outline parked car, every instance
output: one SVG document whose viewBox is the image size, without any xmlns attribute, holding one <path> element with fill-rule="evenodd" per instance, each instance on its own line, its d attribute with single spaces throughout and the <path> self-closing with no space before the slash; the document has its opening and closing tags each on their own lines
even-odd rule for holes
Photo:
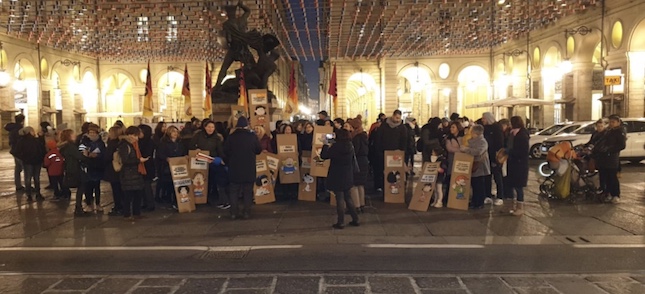
<svg viewBox="0 0 645 294">
<path fill-rule="evenodd" d="M 529 156 L 532 158 L 539 158 L 542 156 L 541 145 L 544 140 L 550 137 L 560 134 L 573 132 L 575 130 L 580 127 L 581 123 L 579 122 L 564 122 L 560 123 L 557 123 L 532 135 L 531 136 L 529 142 Z"/>
<path fill-rule="evenodd" d="M 620 157 L 623 160 L 628 160 L 634 163 L 637 163 L 645 159 L 645 118 L 625 118 L 623 121 L 623 126 L 627 133 L 626 149 L 621 152 Z M 571 141 L 573 146 L 575 146 L 588 143 L 594 130 L 596 125 L 592 124 L 578 129 L 572 134 L 557 135 L 544 141 L 541 148 L 543 154 L 546 154 L 549 148 L 562 141 Z"/>
</svg>

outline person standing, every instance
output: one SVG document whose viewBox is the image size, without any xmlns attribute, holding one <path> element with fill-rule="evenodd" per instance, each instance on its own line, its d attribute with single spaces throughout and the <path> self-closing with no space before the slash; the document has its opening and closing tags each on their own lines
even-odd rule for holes
<svg viewBox="0 0 645 294">
<path fill-rule="evenodd" d="M 502 127 L 495 119 L 492 113 L 486 111 L 482 116 L 482 120 L 484 131 L 484 137 L 488 144 L 488 155 L 490 162 L 491 175 L 485 179 L 487 195 L 486 194 L 485 204 L 493 204 L 497 206 L 503 205 L 504 185 L 503 186 L 502 168 L 501 164 L 496 159 L 496 152 L 504 148 L 504 137 Z M 497 194 L 495 198 L 492 192 L 492 180 L 495 179 Z"/>
<path fill-rule="evenodd" d="M 60 151 L 65 160 L 65 173 L 63 183 L 67 192 L 71 188 L 77 188 L 76 193 L 75 210 L 74 212 L 75 216 L 81 216 L 85 215 L 82 203 L 86 182 L 88 181 L 87 168 L 86 161 L 87 163 L 89 153 L 86 151 L 81 152 L 76 142 L 76 135 L 74 131 L 70 129 L 66 129 L 61 132 L 60 138 L 61 144 Z M 66 197 L 71 197 L 69 193 Z"/>
<path fill-rule="evenodd" d="M 15 116 L 14 119 L 15 122 L 9 123 L 5 125 L 4 129 L 9 132 L 9 144 L 12 151 L 19 138 L 19 132 L 24 126 L 25 117 L 22 113 Z M 21 191 L 26 188 L 22 185 L 21 175 L 23 171 L 23 164 L 21 160 L 17 157 L 13 155 L 14 163 L 14 179 L 15 187 L 16 191 Z"/>
<path fill-rule="evenodd" d="M 204 125 L 203 123 L 204 130 L 196 133 L 192 139 L 189 150 L 204 150 L 209 152 L 209 156 L 215 158 L 222 158 L 224 153 L 223 148 L 223 137 L 216 132 L 215 122 L 209 120 Z M 225 192 L 225 187 L 229 184 L 224 180 L 227 178 L 225 169 L 221 166 L 212 164 L 209 169 L 208 184 L 208 202 L 212 204 L 219 203 L 217 206 L 221 209 L 228 209 L 229 206 L 227 194 Z M 220 198 L 216 201 L 214 198 Z M 221 191 L 218 187 L 222 187 Z"/>
<path fill-rule="evenodd" d="M 82 138 L 80 148 L 87 151 L 87 168 L 88 180 L 85 184 L 85 192 L 86 206 L 96 212 L 103 212 L 101 205 L 101 198 L 100 183 L 104 176 L 106 163 L 104 157 L 107 152 L 105 144 L 101 139 L 99 135 L 100 127 L 95 124 L 89 124 L 87 135 Z"/>
<path fill-rule="evenodd" d="M 354 170 L 353 181 L 353 186 L 350 192 L 356 206 L 359 212 L 364 212 L 365 202 L 365 186 L 367 179 L 369 166 L 368 153 L 368 140 L 367 133 L 363 130 L 362 121 L 359 117 L 347 121 L 344 128 L 349 131 L 358 166 L 358 170 Z"/>
<path fill-rule="evenodd" d="M 335 132 L 335 141 L 332 145 L 328 140 L 323 147 L 321 154 L 321 159 L 329 159 L 330 163 L 328 175 L 326 183 L 328 189 L 334 192 L 337 203 L 337 222 L 331 226 L 336 229 L 344 229 L 344 217 L 345 213 L 344 208 L 348 210 L 352 218 L 351 226 L 359 226 L 359 220 L 355 205 L 350 193 L 354 180 L 354 162 L 353 158 L 355 152 L 350 137 L 350 133 L 344 129 L 340 129 Z"/>
<path fill-rule="evenodd" d="M 524 120 L 519 116 L 513 116 L 510 121 L 511 127 L 509 138 L 506 149 L 508 154 L 507 165 L 507 172 L 509 191 L 507 197 L 512 198 L 514 192 L 516 196 L 510 211 L 513 215 L 520 216 L 524 214 L 524 189 L 528 183 L 529 164 L 528 160 L 529 140 L 529 133 L 524 124 Z"/>
<path fill-rule="evenodd" d="M 265 128 L 261 125 L 254 126 L 254 130 L 260 142 L 262 149 L 263 152 L 274 153 L 276 153 L 275 152 L 272 146 L 272 136 L 266 132 Z"/>
<path fill-rule="evenodd" d="M 480 125 L 473 125 L 471 128 L 471 138 L 469 141 L 468 147 L 463 146 L 459 148 L 463 152 L 474 156 L 472 176 L 471 177 L 471 184 L 473 192 L 473 196 L 470 206 L 471 209 L 479 209 L 483 208 L 486 196 L 489 190 L 486 190 L 485 180 L 490 176 L 490 164 L 488 150 L 488 144 L 484 136 L 484 128 Z"/>
<path fill-rule="evenodd" d="M 126 137 L 120 142 L 118 149 L 118 153 L 121 159 L 122 164 L 122 168 L 119 174 L 121 186 L 124 193 L 123 211 L 123 215 L 126 220 L 130 221 L 141 217 L 141 208 L 142 196 L 144 192 L 144 176 L 146 173 L 145 162 L 151 158 L 142 156 L 137 143 L 141 134 L 141 130 L 135 126 L 131 126 L 126 129 L 125 133 Z"/>
<path fill-rule="evenodd" d="M 32 127 L 26 126 L 20 132 L 20 137 L 11 152 L 13 156 L 15 156 L 21 160 L 23 164 L 25 175 L 25 180 L 27 199 L 29 202 L 33 201 L 32 195 L 35 194 L 36 200 L 40 201 L 44 200 L 40 192 L 40 171 L 43 163 L 44 157 L 47 153 L 43 137 L 38 137 L 35 131 Z M 32 178 L 34 181 L 34 188 L 31 187 Z"/>
<path fill-rule="evenodd" d="M 431 158 L 433 151 L 438 148 L 442 148 L 441 143 L 443 139 L 443 135 L 440 130 L 441 120 L 437 117 L 433 117 L 435 118 L 430 119 L 427 124 L 422 127 L 420 137 L 421 143 L 423 147 L 422 150 L 422 154 L 423 162 L 429 162 Z"/>
<path fill-rule="evenodd" d="M 376 155 L 375 161 L 377 164 L 374 171 L 374 177 L 375 185 L 382 190 L 383 186 L 384 156 L 385 151 L 390 151 L 397 150 L 405 152 L 408 145 L 408 139 L 407 130 L 402 121 L 402 114 L 400 110 L 395 110 L 392 116 L 386 119 L 376 131 L 375 146 L 376 150 L 375 157 Z"/>
<path fill-rule="evenodd" d="M 64 176 L 64 159 L 60 153 L 57 144 L 55 140 L 51 140 L 46 143 L 47 144 L 48 152 L 45 156 L 44 161 L 44 166 L 47 170 L 48 175 L 50 179 L 50 183 L 54 191 L 54 201 L 61 201 L 64 197 L 63 174 Z"/>
<path fill-rule="evenodd" d="M 113 199 L 113 209 L 107 214 L 111 216 L 117 216 L 122 215 L 124 194 L 121 187 L 119 173 L 114 170 L 113 161 L 115 152 L 117 152 L 121 139 L 124 139 L 124 129 L 117 126 L 113 126 L 108 131 L 108 139 L 104 158 L 105 162 L 105 170 L 103 179 L 110 183 Z"/>
<path fill-rule="evenodd" d="M 162 200 L 166 202 L 176 204 L 176 197 L 171 175 L 170 166 L 168 162 L 168 158 L 186 156 L 188 153 L 184 145 L 180 141 L 180 137 L 178 129 L 173 126 L 169 126 L 166 130 L 165 134 L 162 138 L 156 153 L 156 158 L 158 162 L 158 168 L 159 172 L 158 174 L 159 180 L 158 185 L 161 186 L 162 195 L 160 195 Z"/>
<path fill-rule="evenodd" d="M 447 152 L 447 157 L 448 167 L 445 174 L 444 181 L 444 195 L 448 195 L 452 172 L 452 167 L 454 159 L 455 154 L 460 151 L 462 145 L 463 139 L 463 133 L 461 123 L 454 121 L 450 123 L 449 129 L 449 133 L 445 140 L 445 148 Z M 448 197 L 443 197 L 443 206 L 447 206 Z"/>
<path fill-rule="evenodd" d="M 623 132 L 621 118 L 617 115 L 609 115 L 609 125 L 604 135 L 594 147 L 593 154 L 595 154 L 601 183 L 604 183 L 606 198 L 606 202 L 620 203 L 620 184 L 618 178 L 618 172 L 620 165 L 620 152 L 626 148 L 626 137 Z"/>
<path fill-rule="evenodd" d="M 142 201 L 142 209 L 149 211 L 155 211 L 155 205 L 154 196 L 152 188 L 152 183 L 156 175 L 155 160 L 149 160 L 144 163 L 146 173 L 144 176 L 144 193 Z M 141 131 L 140 139 L 137 143 L 141 152 L 141 156 L 145 158 L 153 158 L 155 151 L 155 144 L 153 140 L 152 127 L 142 124 L 138 126 Z"/>
<path fill-rule="evenodd" d="M 253 203 L 253 186 L 256 179 L 256 156 L 260 154 L 262 150 L 257 136 L 250 131 L 247 117 L 240 117 L 237 122 L 235 129 L 229 136 L 224 146 L 224 164 L 229 168 L 231 218 L 235 219 L 239 217 L 239 200 L 242 199 L 244 203 L 244 207 L 242 211 L 243 218 L 247 219 L 251 217 L 250 210 Z"/>
<path fill-rule="evenodd" d="M 408 166 L 410 175 L 414 175 L 413 168 L 414 170 L 414 157 L 417 153 L 416 146 L 416 137 L 419 135 L 420 131 L 415 118 L 411 117 L 407 117 L 405 120 L 405 125 L 407 136 L 407 145 L 405 151 L 405 164 Z"/>
</svg>

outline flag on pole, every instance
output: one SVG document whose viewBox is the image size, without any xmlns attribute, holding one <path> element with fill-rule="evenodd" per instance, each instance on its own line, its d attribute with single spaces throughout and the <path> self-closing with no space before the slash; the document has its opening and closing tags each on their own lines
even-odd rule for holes
<svg viewBox="0 0 645 294">
<path fill-rule="evenodd" d="M 240 71 L 239 88 L 239 92 L 238 105 L 246 107 L 248 99 L 247 98 L 247 89 L 245 83 L 244 71 L 244 67 L 242 66 Z"/>
<path fill-rule="evenodd" d="M 184 77 L 182 90 L 182 94 L 184 97 L 184 109 L 185 119 L 189 120 L 193 117 L 191 96 L 190 88 L 189 77 L 187 66 L 186 64 L 185 66 Z"/>
<path fill-rule="evenodd" d="M 144 98 L 143 105 L 143 117 L 148 118 L 152 118 L 154 113 L 153 110 L 153 100 L 152 85 L 150 69 L 150 64 L 148 60 L 148 62 L 146 76 L 146 82 Z"/>
<path fill-rule="evenodd" d="M 292 63 L 290 76 L 289 87 L 288 97 L 287 104 L 285 108 L 285 112 L 287 115 L 291 115 L 298 110 L 298 102 L 297 87 L 296 80 L 295 76 L 294 63 Z"/>
<path fill-rule="evenodd" d="M 204 117 L 207 117 L 211 115 L 212 111 L 212 102 L 211 97 L 212 83 L 212 79 L 211 74 L 209 68 L 208 62 L 206 62 L 205 77 L 205 90 L 206 95 L 204 99 L 204 103 L 203 107 L 204 113 Z"/>
<path fill-rule="evenodd" d="M 334 115 L 337 115 L 337 95 L 338 97 L 337 88 L 337 82 L 336 65 L 334 64 L 333 70 L 331 76 L 328 94 L 332 96 L 332 100 L 334 112 Z"/>
</svg>

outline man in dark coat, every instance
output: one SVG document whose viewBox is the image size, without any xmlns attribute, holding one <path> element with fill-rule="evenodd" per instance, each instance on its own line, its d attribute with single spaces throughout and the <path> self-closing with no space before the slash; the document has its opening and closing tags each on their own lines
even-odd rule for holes
<svg viewBox="0 0 645 294">
<path fill-rule="evenodd" d="M 376 155 L 375 162 L 378 164 L 374 166 L 374 176 L 375 186 L 379 189 L 383 189 L 384 154 L 385 151 L 390 151 L 394 150 L 405 151 L 408 145 L 408 139 L 407 130 L 402 120 L 402 114 L 400 110 L 395 110 L 392 116 L 385 120 L 375 133 L 375 142 L 374 146 L 376 151 L 375 154 Z"/>
<path fill-rule="evenodd" d="M 22 113 L 15 116 L 15 122 L 12 122 L 5 125 L 4 129 L 9 132 L 9 144 L 11 149 L 16 144 L 19 138 L 19 131 L 24 127 L 24 123 L 25 117 Z M 23 170 L 23 165 L 22 161 L 15 156 L 13 156 L 14 160 L 14 177 L 15 187 L 16 191 L 20 191 L 26 189 L 22 184 L 21 178 L 21 174 Z"/>
<path fill-rule="evenodd" d="M 253 185 L 256 179 L 256 156 L 260 154 L 262 150 L 259 140 L 255 134 L 249 130 L 249 125 L 246 117 L 240 117 L 237 122 L 235 131 L 229 136 L 224 146 L 224 165 L 228 166 L 229 171 L 231 206 L 231 219 L 237 219 L 239 211 L 239 199 L 242 198 L 244 202 L 243 217 L 247 219 L 250 218 L 250 208 L 253 203 Z"/>
<path fill-rule="evenodd" d="M 430 119 L 427 124 L 422 127 L 420 136 L 419 140 L 420 140 L 423 147 L 422 152 L 422 158 L 423 162 L 427 162 L 431 161 L 431 157 L 433 150 L 437 150 L 438 148 L 443 149 L 442 144 L 443 134 L 439 128 L 441 124 L 441 120 L 437 117 L 433 117 L 435 118 Z"/>
<path fill-rule="evenodd" d="M 496 152 L 504 147 L 504 137 L 501 125 L 496 121 L 492 113 L 486 111 L 482 116 L 482 121 L 484 128 L 484 137 L 488 144 L 488 153 L 490 161 L 491 173 L 485 180 L 486 197 L 485 204 L 493 204 L 497 206 L 503 205 L 503 194 L 504 189 L 503 185 L 502 168 L 501 164 L 498 163 L 496 159 Z M 492 185 L 492 180 L 495 179 L 497 195 L 496 199 L 493 202 Z"/>
<path fill-rule="evenodd" d="M 626 137 L 623 131 L 621 120 L 618 115 L 611 115 L 609 118 L 609 126 L 604 135 L 594 147 L 593 152 L 596 158 L 596 165 L 599 171 L 601 186 L 606 187 L 604 192 L 607 194 L 607 201 L 614 203 L 619 203 L 620 197 L 620 184 L 618 178 L 618 170 L 620 166 L 620 151 L 626 148 Z"/>
</svg>

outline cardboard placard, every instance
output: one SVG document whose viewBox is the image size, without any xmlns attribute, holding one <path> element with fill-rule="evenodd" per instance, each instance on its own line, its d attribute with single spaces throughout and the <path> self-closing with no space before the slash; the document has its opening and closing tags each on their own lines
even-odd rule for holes
<svg viewBox="0 0 645 294">
<path fill-rule="evenodd" d="M 428 210 L 430 204 L 436 187 L 438 175 L 438 170 L 440 166 L 440 162 L 426 162 L 423 166 L 422 172 L 419 179 L 419 183 L 414 187 L 413 194 L 408 209 L 416 211 L 422 211 L 424 212 Z"/>
<path fill-rule="evenodd" d="M 178 211 L 181 213 L 190 212 L 194 211 L 196 209 L 195 200 L 192 189 L 192 181 L 190 175 L 188 157 L 174 157 L 168 159 L 176 195 Z"/>
<path fill-rule="evenodd" d="M 384 172 L 384 203 L 405 203 L 405 197 L 406 167 L 404 161 L 405 155 L 404 151 L 395 150 L 397 151 L 385 151 L 384 156 L 384 161 L 385 165 Z"/>
<path fill-rule="evenodd" d="M 333 127 L 327 126 L 314 126 L 314 132 L 312 146 L 312 156 L 311 154 L 312 162 L 311 160 L 312 165 L 310 174 L 315 177 L 327 177 L 328 172 L 330 164 L 330 160 L 323 160 L 320 158 L 320 154 L 325 143 L 327 139 L 327 135 L 333 134 Z"/>
<path fill-rule="evenodd" d="M 300 178 L 298 152 L 298 139 L 296 134 L 278 134 L 276 139 L 278 152 L 281 160 L 281 164 L 279 176 L 281 184 L 294 184 L 300 182 Z"/>
<path fill-rule="evenodd" d="M 232 105 L 231 108 L 231 114 L 233 118 L 232 125 L 233 126 L 237 125 L 237 120 L 241 117 L 243 116 L 247 118 L 249 118 L 249 114 L 248 107 L 239 105 Z"/>
<path fill-rule="evenodd" d="M 266 153 L 267 163 L 271 177 L 271 181 L 274 188 L 275 188 L 276 183 L 279 172 L 280 166 L 281 161 L 279 156 L 275 154 L 271 153 Z"/>
<path fill-rule="evenodd" d="M 448 207 L 450 208 L 462 210 L 468 210 L 470 190 L 471 190 L 471 173 L 474 157 L 471 155 L 463 153 L 455 153 L 454 160 L 453 160 L 448 199 Z"/>
<path fill-rule="evenodd" d="M 316 202 L 316 178 L 310 174 L 311 164 L 311 151 L 303 151 L 301 158 L 302 162 L 300 170 L 301 179 L 300 177 L 298 196 L 298 200 L 305 201 L 309 201 Z"/>
<path fill-rule="evenodd" d="M 189 169 L 189 175 L 192 181 L 191 186 L 190 193 L 192 193 L 195 199 L 195 204 L 206 204 L 208 199 L 208 187 L 209 163 L 205 161 L 203 155 L 209 155 L 209 151 L 189 150 L 189 160 L 190 164 Z"/>
<path fill-rule="evenodd" d="M 251 126 L 254 127 L 260 125 L 264 127 L 265 131 L 270 132 L 270 120 L 268 98 L 267 89 L 248 89 L 249 101 L 250 101 L 249 106 L 250 106 L 249 111 L 251 115 Z"/>
<path fill-rule="evenodd" d="M 254 198 L 256 204 L 263 204 L 275 202 L 275 196 L 271 178 L 270 170 L 267 161 L 267 153 L 262 153 L 256 157 L 256 180 L 254 184 Z"/>
</svg>

